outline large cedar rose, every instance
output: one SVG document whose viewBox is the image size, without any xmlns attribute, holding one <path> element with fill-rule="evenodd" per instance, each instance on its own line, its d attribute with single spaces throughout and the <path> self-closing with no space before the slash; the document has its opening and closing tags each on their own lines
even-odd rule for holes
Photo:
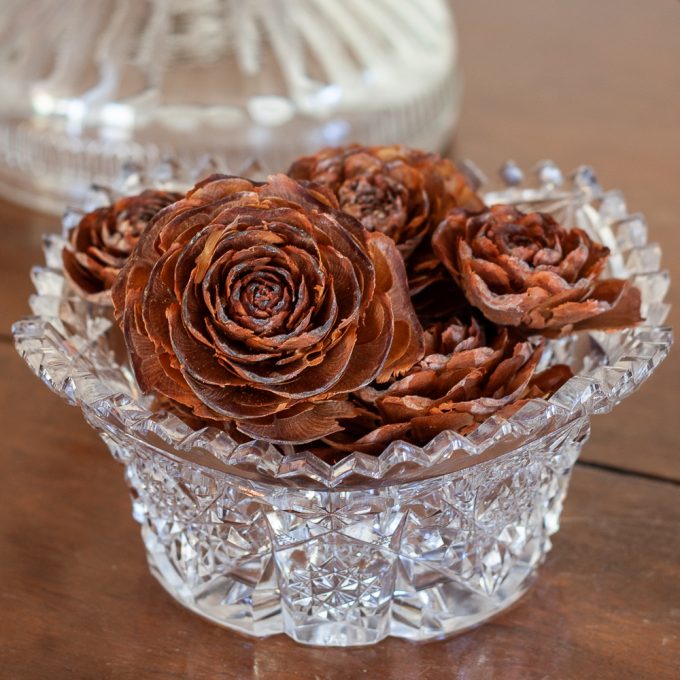
<svg viewBox="0 0 680 680">
<path fill-rule="evenodd" d="M 453 210 L 437 229 L 432 239 L 434 251 L 464 292 L 469 302 L 482 311 L 485 317 L 497 324 L 520 327 L 526 331 L 544 332 L 550 334 L 582 329 L 598 329 L 628 326 L 640 320 L 640 293 L 629 281 L 616 279 L 599 279 L 609 253 L 607 248 L 592 241 L 584 231 L 577 228 L 567 229 L 558 224 L 550 215 L 536 212 L 525 214 L 510 206 L 497 205 L 482 213 L 471 215 L 461 210 Z"/>
<path fill-rule="evenodd" d="M 70 233 L 68 246 L 63 249 L 62 256 L 65 274 L 73 285 L 83 296 L 91 301 L 105 304 L 110 302 L 110 289 L 119 271 L 123 267 L 147 224 L 163 208 L 181 198 L 181 194 L 149 189 L 138 195 L 119 198 L 111 205 L 97 209 L 85 215 Z"/>
<path fill-rule="evenodd" d="M 529 398 L 548 397 L 573 374 L 566 365 L 556 365 L 536 375 L 535 370 L 542 353 L 542 342 L 533 342 L 516 337 L 507 327 L 487 330 L 473 318 L 467 324 L 455 319 L 446 324 L 434 324 L 425 331 L 425 356 L 404 377 L 393 382 L 386 388 L 371 386 L 358 391 L 356 396 L 359 407 L 356 415 L 345 423 L 346 431 L 325 440 L 331 448 L 319 451 L 328 458 L 334 450 L 379 453 L 392 441 L 400 439 L 423 445 L 440 432 L 450 430 L 467 433 L 491 415 L 497 413 L 509 415 Z"/>
<path fill-rule="evenodd" d="M 423 356 L 423 333 L 409 300 L 404 266 L 393 242 L 382 234 L 370 234 L 352 216 L 339 211 L 333 195 L 311 184 L 306 187 L 283 175 L 271 176 L 266 183 L 255 183 L 243 178 L 215 175 L 199 183 L 185 198 L 163 212 L 149 226 L 115 284 L 113 292 L 115 311 L 122 325 L 137 380 L 144 391 L 155 391 L 191 410 L 196 417 L 228 422 L 247 435 L 275 442 L 302 443 L 339 431 L 338 418 L 353 416 L 356 408 L 345 395 L 374 381 L 385 381 L 408 370 Z"/>
<path fill-rule="evenodd" d="M 437 155 L 399 145 L 370 147 L 352 145 L 344 148 L 326 148 L 312 156 L 300 158 L 292 164 L 288 174 L 299 180 L 310 180 L 328 187 L 336 194 L 342 210 L 358 219 L 370 231 L 382 232 L 394 240 L 406 260 L 424 238 L 432 232 L 450 209 L 460 207 L 470 210 L 481 210 L 484 206 L 452 162 Z"/>
</svg>

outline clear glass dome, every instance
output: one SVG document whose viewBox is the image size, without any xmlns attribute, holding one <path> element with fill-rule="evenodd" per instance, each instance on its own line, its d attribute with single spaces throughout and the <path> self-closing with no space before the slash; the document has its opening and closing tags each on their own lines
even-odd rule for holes
<svg viewBox="0 0 680 680">
<path fill-rule="evenodd" d="M 447 0 L 182 0 L 69 0 L 6 0 L 0 20 L 0 85 L 4 95 L 0 104 L 0 191 L 9 199 L 60 212 L 66 200 L 78 200 L 91 182 L 109 184 L 125 160 L 148 166 L 168 157 L 199 166 L 208 156 L 237 175 L 284 170 L 295 157 L 323 146 L 359 141 L 366 144 L 403 143 L 432 150 L 443 147 L 456 120 L 460 93 L 455 32 Z"/>
</svg>

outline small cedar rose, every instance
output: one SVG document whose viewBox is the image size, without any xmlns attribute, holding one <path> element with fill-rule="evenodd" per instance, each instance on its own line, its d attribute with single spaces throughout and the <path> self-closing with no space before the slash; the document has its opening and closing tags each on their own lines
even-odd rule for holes
<svg viewBox="0 0 680 680">
<path fill-rule="evenodd" d="M 339 148 L 326 148 L 311 156 L 300 158 L 292 164 L 288 174 L 295 179 L 312 181 L 330 188 L 338 198 L 340 209 L 358 219 L 368 230 L 384 233 L 395 241 L 403 257 L 407 260 L 420 243 L 429 236 L 450 209 L 460 207 L 470 210 L 480 210 L 485 206 L 452 162 L 437 155 L 399 145 L 369 147 L 356 145 Z"/>
<path fill-rule="evenodd" d="M 557 223 L 550 215 L 536 212 L 524 213 L 511 206 L 497 205 L 484 212 L 472 215 L 462 210 L 453 210 L 439 226 L 432 239 L 434 252 L 463 291 L 469 303 L 480 310 L 485 317 L 496 324 L 519 327 L 527 332 L 554 334 L 582 329 L 602 329 L 629 326 L 640 321 L 640 291 L 628 281 L 616 279 L 599 279 L 610 250 L 592 240 L 579 228 L 567 229 Z"/>
<path fill-rule="evenodd" d="M 238 177 L 218 175 L 207 178 L 156 219 L 144 234 L 113 287 L 114 310 L 122 326 L 136 377 L 143 391 L 160 393 L 200 418 L 221 421 L 247 435 L 275 442 L 304 443 L 340 430 L 339 418 L 352 416 L 356 409 L 346 395 L 375 381 L 383 382 L 408 371 L 423 355 L 423 332 L 409 300 L 404 265 L 392 240 L 379 233 L 371 234 L 351 216 L 338 210 L 334 197 L 312 185 L 304 187 L 284 175 L 275 175 L 262 184 Z"/>
<path fill-rule="evenodd" d="M 399 439 L 422 445 L 444 430 L 454 430 L 466 434 L 492 414 L 508 415 L 522 405 L 527 398 L 548 397 L 573 375 L 567 366 L 557 365 L 535 375 L 535 370 L 542 354 L 543 342 L 523 339 L 506 327 L 485 329 L 483 324 L 473 318 L 466 323 L 454 319 L 445 324 L 434 324 L 425 330 L 425 356 L 404 376 L 385 387 L 369 386 L 356 392 L 357 413 L 345 423 L 345 431 L 325 440 L 330 449 L 379 453 L 392 441 Z"/>
<path fill-rule="evenodd" d="M 90 301 L 110 305 L 110 289 L 118 273 L 122 269 L 145 227 L 159 211 L 182 197 L 176 193 L 149 189 L 138 195 L 119 198 L 111 205 L 97 209 L 85 215 L 69 234 L 69 241 L 62 254 L 65 275 L 78 292 Z"/>
</svg>

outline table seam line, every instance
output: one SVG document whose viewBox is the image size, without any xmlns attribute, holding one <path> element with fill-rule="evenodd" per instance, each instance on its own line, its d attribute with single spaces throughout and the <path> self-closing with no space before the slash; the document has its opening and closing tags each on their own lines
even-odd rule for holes
<svg viewBox="0 0 680 680">
<path fill-rule="evenodd" d="M 576 465 L 580 467 L 584 467 L 618 474 L 626 476 L 635 477 L 652 481 L 669 484 L 676 486 L 680 486 L 680 479 L 676 479 L 672 477 L 642 471 L 638 471 L 627 468 L 622 468 L 606 463 L 578 460 Z"/>
</svg>

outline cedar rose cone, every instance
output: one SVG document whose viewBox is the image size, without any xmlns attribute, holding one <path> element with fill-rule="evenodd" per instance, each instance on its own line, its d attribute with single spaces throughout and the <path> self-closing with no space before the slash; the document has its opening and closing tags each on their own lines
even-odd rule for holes
<svg viewBox="0 0 680 680">
<path fill-rule="evenodd" d="M 181 198 L 181 194 L 155 190 L 147 190 L 138 195 L 119 198 L 111 205 L 97 209 L 85 215 L 69 235 L 69 244 L 63 249 L 62 256 L 65 274 L 74 287 L 88 300 L 102 304 L 110 303 L 110 289 L 116 277 L 126 262 L 145 227 L 160 210 Z"/>
<path fill-rule="evenodd" d="M 113 287 L 114 312 L 122 325 L 137 380 L 144 391 L 154 391 L 191 410 L 195 416 L 229 423 L 246 435 L 275 442 L 304 443 L 340 430 L 338 419 L 352 417 L 357 410 L 346 395 L 375 381 L 386 381 L 405 372 L 423 356 L 423 334 L 408 297 L 404 266 L 393 242 L 380 233 L 370 234 L 351 216 L 339 211 L 335 198 L 328 190 L 310 184 L 304 187 L 284 175 L 271 176 L 266 183 L 255 183 L 243 178 L 215 175 L 197 184 L 187 196 L 159 215 L 149 226 Z"/>
<path fill-rule="evenodd" d="M 568 366 L 556 365 L 536 375 L 535 370 L 542 353 L 542 341 L 534 342 L 517 337 L 512 330 L 505 327 L 487 330 L 473 317 L 468 323 L 454 319 L 445 324 L 434 324 L 425 331 L 425 356 L 404 377 L 393 382 L 385 389 L 368 386 L 357 393 L 360 410 L 353 420 L 347 423 L 346 431 L 326 439 L 331 455 L 333 450 L 379 453 L 392 441 L 400 439 L 423 445 L 440 432 L 450 430 L 467 433 L 492 414 L 499 413 L 507 417 L 530 398 L 548 397 L 572 376 Z"/>
<path fill-rule="evenodd" d="M 640 291 L 626 280 L 612 279 L 599 279 L 609 253 L 607 248 L 592 241 L 584 231 L 578 228 L 566 229 L 557 223 L 550 215 L 536 212 L 526 214 L 510 206 L 499 205 L 474 216 L 462 210 L 453 210 L 437 229 L 432 239 L 434 252 L 461 288 L 470 304 L 481 310 L 485 317 L 496 324 L 519 327 L 526 332 L 535 332 L 553 335 L 584 329 L 602 329 L 628 326 L 640 321 Z"/>
<path fill-rule="evenodd" d="M 424 238 L 432 232 L 451 208 L 461 207 L 475 212 L 485 207 L 452 162 L 432 153 L 427 153 L 400 145 L 365 147 L 357 144 L 342 148 L 326 148 L 311 156 L 300 158 L 291 165 L 288 174 L 295 179 L 312 181 L 328 187 L 338 198 L 340 209 L 356 218 L 370 231 L 383 233 L 393 239 L 406 261 Z"/>
</svg>

